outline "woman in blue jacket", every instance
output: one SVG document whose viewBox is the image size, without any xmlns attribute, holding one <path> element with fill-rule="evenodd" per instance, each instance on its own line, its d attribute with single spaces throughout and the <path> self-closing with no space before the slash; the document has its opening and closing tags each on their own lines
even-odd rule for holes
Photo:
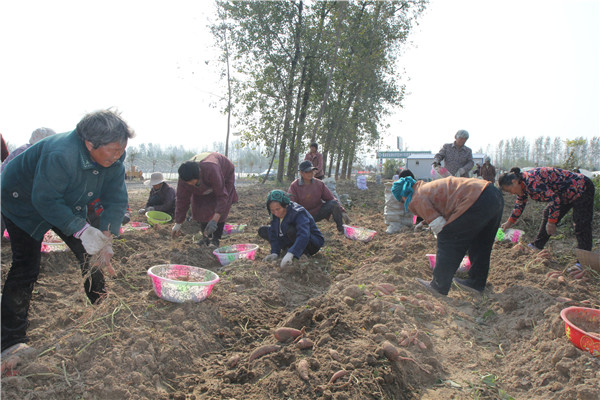
<svg viewBox="0 0 600 400">
<path fill-rule="evenodd" d="M 10 238 L 12 253 L 12 263 L 2 291 L 1 308 L 2 315 L 1 326 L 2 368 L 11 357 L 17 360 L 35 352 L 27 344 L 28 311 L 34 286 L 40 273 L 41 245 L 45 233 L 51 229 L 68 245 L 78 259 L 84 278 L 84 289 L 90 301 L 95 304 L 106 292 L 103 273 L 98 267 L 89 265 L 89 255 L 97 255 L 104 265 L 109 267 L 112 254 L 112 235 L 118 236 L 123 216 L 127 208 L 128 199 L 124 176 L 125 148 L 133 133 L 119 115 L 111 111 L 105 110 L 87 114 L 72 132 L 53 135 L 35 144 L 12 160 L 2 172 L 1 188 L 2 202 L 2 213 Z M 104 209 L 97 229 L 86 222 L 87 204 L 95 198 L 100 198 Z"/>
<path fill-rule="evenodd" d="M 273 261 L 277 259 L 282 251 L 287 251 L 281 262 L 280 267 L 284 269 L 291 267 L 294 258 L 300 258 L 301 254 L 313 255 L 317 253 L 324 244 L 324 238 L 322 234 L 319 230 L 313 218 L 307 210 L 300 205 L 291 201 L 288 195 L 284 192 L 280 190 L 274 190 L 269 193 L 266 204 L 269 213 L 272 217 L 271 223 L 268 232 L 268 239 L 271 245 L 271 254 L 265 257 L 264 261 Z"/>
</svg>

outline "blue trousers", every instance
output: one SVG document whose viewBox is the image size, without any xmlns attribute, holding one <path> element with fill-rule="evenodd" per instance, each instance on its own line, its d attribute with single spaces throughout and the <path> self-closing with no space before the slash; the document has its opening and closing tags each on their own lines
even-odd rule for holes
<svg viewBox="0 0 600 400">
<path fill-rule="evenodd" d="M 445 226 L 438 235 L 437 244 L 436 266 L 433 272 L 433 278 L 432 285 L 441 293 L 446 295 L 451 287 L 452 280 L 464 256 L 468 253 L 471 263 L 469 275 L 476 289 L 483 290 L 486 284 L 490 265 L 490 257 L 496 234 L 502 218 L 504 199 L 499 189 L 492 185 L 488 185 L 477 200 L 468 210 L 455 220 Z"/>
</svg>

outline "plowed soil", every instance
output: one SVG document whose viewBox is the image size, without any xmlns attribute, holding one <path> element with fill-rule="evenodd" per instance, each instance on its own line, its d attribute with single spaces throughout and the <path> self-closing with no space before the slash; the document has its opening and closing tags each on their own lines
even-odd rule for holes
<svg viewBox="0 0 600 400">
<path fill-rule="evenodd" d="M 262 262 L 270 246 L 255 234 L 259 226 L 269 222 L 264 200 L 273 185 L 239 181 L 240 202 L 234 205 L 228 223 L 247 223 L 246 231 L 223 238 L 221 245 L 252 242 L 261 246 L 255 258 L 221 266 L 211 249 L 198 244 L 198 225 L 186 221 L 182 238 L 170 239 L 171 224 L 157 225 L 146 231 L 126 231 L 114 242 L 116 278 L 108 279 L 109 296 L 99 305 L 90 305 L 83 291 L 78 265 L 70 251 L 43 254 L 40 278 L 35 288 L 30 313 L 29 343 L 40 352 L 36 359 L 2 377 L 1 399 L 240 399 L 511 399 L 600 399 L 600 359 L 573 346 L 566 336 L 560 310 L 573 305 L 600 309 L 600 276 L 588 269 L 587 280 L 575 280 L 565 272 L 562 279 L 546 278 L 548 271 L 563 271 L 574 263 L 575 236 L 568 216 L 548 246 L 548 259 L 522 246 L 536 234 L 543 205 L 530 203 L 517 227 L 526 231 L 524 243 L 498 242 L 494 245 L 488 288 L 483 296 L 471 294 L 454 286 L 447 298 L 435 297 L 415 282 L 415 278 L 431 278 L 431 269 L 425 255 L 436 252 L 436 241 L 429 231 L 387 234 L 384 222 L 384 186 L 368 181 L 369 190 L 358 190 L 352 182 L 338 182 L 337 194 L 349 193 L 353 204 L 348 210 L 353 225 L 377 230 L 375 238 L 367 243 L 352 241 L 337 233 L 333 222 L 324 221 L 317 223 L 327 239 L 324 248 L 313 257 L 295 261 L 295 271 L 283 273 L 277 263 Z M 172 303 L 157 298 L 147 273 L 149 266 L 166 263 L 198 266 L 216 272 L 221 279 L 207 299 L 199 303 Z M 304 328 L 304 337 L 312 340 L 313 347 L 300 350 L 295 342 L 278 343 L 272 332 L 279 327 Z M 146 221 L 134 211 L 144 205 L 149 189 L 138 184 L 129 187 L 133 221 Z M 2 278 L 6 276 L 11 260 L 10 243 L 2 241 Z M 381 347 L 386 340 L 398 349 L 399 358 L 390 360 Z M 301 379 L 297 366 L 302 359 L 308 361 L 308 380 Z M 265 344 L 271 352 L 250 361 L 250 354 Z M 594 224 L 594 249 L 598 251 L 598 215 Z M 515 199 L 506 195 L 505 220 Z M 343 370 L 340 377 L 332 382 L 335 372 Z"/>
</svg>

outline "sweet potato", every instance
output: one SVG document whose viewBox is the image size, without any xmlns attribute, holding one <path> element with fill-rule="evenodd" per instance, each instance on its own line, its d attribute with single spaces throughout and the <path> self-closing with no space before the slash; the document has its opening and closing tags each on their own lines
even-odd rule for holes
<svg viewBox="0 0 600 400">
<path fill-rule="evenodd" d="M 564 276 L 560 275 L 557 279 L 559 283 L 564 283 L 565 281 L 565 280 Z"/>
<path fill-rule="evenodd" d="M 377 284 L 374 284 L 374 288 L 378 291 L 382 293 L 384 295 L 388 295 L 392 294 L 395 290 L 395 289 L 394 285 L 387 283 L 381 283 Z"/>
<path fill-rule="evenodd" d="M 294 339 L 302 335 L 302 331 L 297 329 L 285 327 L 279 327 L 281 328 L 277 328 L 274 332 L 274 337 L 280 342 L 285 342 L 291 339 Z"/>
<path fill-rule="evenodd" d="M 261 357 L 265 355 L 276 351 L 280 349 L 280 347 L 276 345 L 263 345 L 252 352 L 249 358 L 249 361 L 252 361 Z"/>
<path fill-rule="evenodd" d="M 399 352 L 397 348 L 392 344 L 388 341 L 384 341 L 382 344 L 382 348 L 385 356 L 391 361 L 397 361 L 399 358 Z"/>
<path fill-rule="evenodd" d="M 304 349 L 309 349 L 313 347 L 314 343 L 308 338 L 302 338 L 296 343 L 296 347 L 299 349 L 303 350 Z"/>
<path fill-rule="evenodd" d="M 348 374 L 348 371 L 346 370 L 339 370 L 333 374 L 329 382 L 329 384 L 330 384 L 334 383 L 337 380 L 343 377 Z"/>
<path fill-rule="evenodd" d="M 307 360 L 306 359 L 302 359 L 297 363 L 296 368 L 297 372 L 301 379 L 308 381 L 309 379 L 309 374 L 308 376 L 309 369 L 309 365 Z"/>
<path fill-rule="evenodd" d="M 234 355 L 230 357 L 227 362 L 227 366 L 230 368 L 235 368 L 238 364 L 240 360 L 240 355 Z"/>
<path fill-rule="evenodd" d="M 338 352 L 330 348 L 329 353 L 332 359 L 336 360 L 334 361 L 342 362 L 342 359 Z"/>
</svg>

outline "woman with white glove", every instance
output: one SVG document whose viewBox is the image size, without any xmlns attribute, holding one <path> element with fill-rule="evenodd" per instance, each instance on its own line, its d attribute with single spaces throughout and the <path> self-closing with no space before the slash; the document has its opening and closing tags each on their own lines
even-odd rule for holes
<svg viewBox="0 0 600 400">
<path fill-rule="evenodd" d="M 404 177 L 393 183 L 392 192 L 396 199 L 403 201 L 406 209 L 423 218 L 437 238 L 437 251 L 435 268 L 431 282 L 420 279 L 416 280 L 434 293 L 447 295 L 451 286 L 453 278 L 467 252 L 471 263 L 468 279 L 454 278 L 455 282 L 462 288 L 482 293 L 485 288 L 489 271 L 491 251 L 502 216 L 504 202 L 502 194 L 494 185 L 487 181 L 473 178 L 464 178 L 450 177 L 430 182 L 416 181 L 410 177 Z"/>
<path fill-rule="evenodd" d="M 319 230 L 313 218 L 305 208 L 296 203 L 291 201 L 288 195 L 284 192 L 280 190 L 272 190 L 267 197 L 267 209 L 272 217 L 268 232 L 263 232 L 267 237 L 271 245 L 271 254 L 265 257 L 264 261 L 270 262 L 278 259 L 281 252 L 285 251 L 280 264 L 280 268 L 287 270 L 291 269 L 294 258 L 300 258 L 301 254 L 313 255 L 317 253 L 324 244 L 324 238 L 322 234 Z"/>
<path fill-rule="evenodd" d="M 2 352 L 18 355 L 18 350 L 28 348 L 27 341 L 28 312 L 34 287 L 40 273 L 41 245 L 46 231 L 53 230 L 73 252 L 79 263 L 84 280 L 83 284 L 86 295 L 92 304 L 98 303 L 106 294 L 104 275 L 98 265 L 90 265 L 90 258 L 111 272 L 110 261 L 113 254 L 111 246 L 113 236 L 119 236 L 122 221 L 128 206 L 128 199 L 125 181 L 125 150 L 128 140 L 135 135 L 117 113 L 109 110 L 101 110 L 85 115 L 73 131 L 50 136 L 36 143 L 6 165 L 2 173 L 1 189 L 2 199 L 2 213 L 11 240 L 12 262 L 2 290 L 1 309 L 2 317 L 1 326 Z M 101 198 L 103 209 L 96 229 L 86 222 L 88 204 L 95 198 Z"/>
</svg>

